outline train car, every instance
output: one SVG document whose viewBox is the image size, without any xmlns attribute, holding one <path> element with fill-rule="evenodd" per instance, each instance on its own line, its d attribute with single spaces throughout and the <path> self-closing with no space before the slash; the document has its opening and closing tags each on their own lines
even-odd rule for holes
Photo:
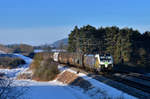
<svg viewBox="0 0 150 99">
<path fill-rule="evenodd" d="M 71 65 L 77 67 L 86 68 L 99 71 L 106 69 L 107 71 L 107 69 L 110 70 L 113 68 L 113 60 L 112 56 L 107 54 L 105 55 L 98 55 L 100 54 L 92 55 L 94 54 L 90 55 L 86 55 L 78 53 L 74 53 L 60 52 L 57 52 L 53 53 L 53 60 L 60 63 Z"/>
<path fill-rule="evenodd" d="M 68 53 L 64 52 L 60 52 L 58 57 L 58 61 L 63 64 L 68 64 Z"/>
<path fill-rule="evenodd" d="M 60 62 L 58 60 L 59 52 L 55 52 L 53 55 L 53 60 L 56 62 Z"/>
<path fill-rule="evenodd" d="M 99 71 L 100 67 L 100 65 L 99 67 L 100 62 L 97 56 L 98 55 L 84 55 L 84 66 L 89 69 L 93 69 L 94 70 L 95 69 Z"/>
<path fill-rule="evenodd" d="M 76 54 L 72 53 L 69 53 L 68 58 L 68 64 L 70 65 L 74 65 L 75 63 L 75 59 L 74 55 Z"/>
<path fill-rule="evenodd" d="M 83 55 L 82 54 L 74 53 L 69 53 L 68 57 L 68 61 L 69 65 L 72 65 L 78 67 L 83 67 Z"/>
<path fill-rule="evenodd" d="M 82 54 L 72 53 L 61 52 L 58 54 L 58 58 L 57 56 L 58 60 L 57 61 L 61 63 L 70 65 L 78 67 L 82 67 L 83 65 L 83 60 L 82 62 L 83 59 Z M 54 57 L 55 55 L 54 60 L 57 60 L 55 59 L 57 55 L 57 53 L 55 53 Z"/>
</svg>

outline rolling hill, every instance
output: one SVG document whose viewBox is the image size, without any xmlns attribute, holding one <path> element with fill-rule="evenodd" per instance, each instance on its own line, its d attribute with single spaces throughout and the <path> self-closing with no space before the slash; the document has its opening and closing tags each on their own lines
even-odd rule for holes
<svg viewBox="0 0 150 99">
<path fill-rule="evenodd" d="M 61 44 L 66 45 L 68 45 L 68 38 L 64 38 L 64 39 L 59 40 L 53 43 L 52 46 L 58 48 Z"/>
</svg>

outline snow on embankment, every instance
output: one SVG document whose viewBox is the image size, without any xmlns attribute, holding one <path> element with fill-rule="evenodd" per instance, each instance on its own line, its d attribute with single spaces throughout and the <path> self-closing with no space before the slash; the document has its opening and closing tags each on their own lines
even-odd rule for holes
<svg viewBox="0 0 150 99">
<path fill-rule="evenodd" d="M 28 57 L 18 54 L 13 54 L 16 56 L 23 59 L 23 60 L 27 63 L 18 67 L 20 68 L 10 69 L 0 69 L 0 73 L 4 73 L 7 77 L 15 78 L 20 74 L 18 73 L 22 73 L 28 69 L 30 64 L 32 61 L 32 59 Z"/>
<path fill-rule="evenodd" d="M 5 52 L 1 50 L 0 49 L 0 54 L 5 54 L 7 52 Z"/>
<path fill-rule="evenodd" d="M 26 64 L 25 65 L 21 65 L 19 68 L 13 69 L 0 69 L 0 72 L 2 72 L 6 74 L 6 76 L 7 76 L 14 79 L 12 87 L 13 86 L 15 86 L 16 90 L 18 90 L 22 91 L 22 87 L 24 90 L 26 87 L 27 91 L 24 91 L 24 93 L 21 97 L 21 99 L 91 99 L 88 96 L 83 93 L 82 92 L 81 90 L 77 90 L 74 88 L 69 87 L 71 86 L 65 85 L 55 80 L 53 81 L 45 82 L 41 82 L 30 80 L 25 79 L 23 80 L 17 80 L 17 79 L 15 80 L 19 74 L 27 73 L 27 71 L 25 71 L 29 68 L 31 61 L 32 63 L 32 59 L 24 56 L 23 55 L 15 54 L 17 56 L 25 60 Z"/>
<path fill-rule="evenodd" d="M 77 72 L 72 70 L 68 68 L 64 68 L 60 66 L 59 65 L 59 69 L 62 71 L 57 78 L 57 80 L 65 84 L 67 84 L 80 87 L 79 89 L 82 88 L 84 93 L 91 97 L 92 99 L 107 98 L 105 99 L 110 98 L 117 99 L 115 98 L 119 98 L 120 99 L 120 98 L 127 99 L 136 99 L 136 98 L 125 93 L 112 87 L 105 84 L 101 82 L 91 78 L 86 75 L 82 73 L 78 73 L 77 75 Z"/>
</svg>

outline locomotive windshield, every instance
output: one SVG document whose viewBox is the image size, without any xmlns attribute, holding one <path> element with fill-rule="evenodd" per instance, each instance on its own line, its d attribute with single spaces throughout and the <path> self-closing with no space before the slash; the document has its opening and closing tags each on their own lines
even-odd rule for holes
<svg viewBox="0 0 150 99">
<path fill-rule="evenodd" d="M 105 61 L 103 62 L 107 61 L 107 62 L 111 61 L 111 57 L 107 56 L 100 56 L 100 61 Z"/>
<path fill-rule="evenodd" d="M 111 57 L 110 54 L 105 54 L 107 55 L 100 55 L 100 61 L 107 62 L 105 61 L 110 62 L 111 61 Z"/>
</svg>

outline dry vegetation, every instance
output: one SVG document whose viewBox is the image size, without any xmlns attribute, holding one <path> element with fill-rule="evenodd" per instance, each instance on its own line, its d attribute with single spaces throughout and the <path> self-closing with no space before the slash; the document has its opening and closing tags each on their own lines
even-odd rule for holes
<svg viewBox="0 0 150 99">
<path fill-rule="evenodd" d="M 24 79 L 32 79 L 32 73 L 25 72 L 20 74 L 17 76 L 18 81 L 19 80 Z"/>
<path fill-rule="evenodd" d="M 5 45 L 0 44 L 0 51 L 2 51 L 6 53 L 10 53 L 14 50 L 13 49 L 3 46 Z"/>
<path fill-rule="evenodd" d="M 35 80 L 46 81 L 53 80 L 59 72 L 57 65 L 59 65 L 51 59 L 52 58 L 46 57 L 46 59 L 43 53 L 39 53 L 35 55 L 33 63 L 31 65 L 30 69 L 32 69 L 33 73 L 33 77 L 31 77 Z"/>
<path fill-rule="evenodd" d="M 65 84 L 69 84 L 73 82 L 74 80 L 78 78 L 79 77 L 75 74 L 68 71 L 63 72 L 65 73 L 60 74 L 57 78 L 57 80 L 64 83 Z"/>
<path fill-rule="evenodd" d="M 15 44 L 11 45 L 7 45 L 7 48 L 12 49 L 12 53 L 18 53 L 26 56 L 30 56 L 34 51 L 34 50 L 33 46 L 25 44 Z"/>
<path fill-rule="evenodd" d="M 64 72 L 57 77 L 57 80 L 65 84 L 73 85 L 74 86 L 78 86 L 86 91 L 88 91 L 91 87 L 92 89 L 92 86 L 89 82 L 85 80 L 81 77 L 80 78 L 77 74 L 67 71 Z"/>
<path fill-rule="evenodd" d="M 8 69 L 16 68 L 20 65 L 25 64 L 25 61 L 24 60 L 19 58 L 5 57 L 0 57 L 0 68 L 10 68 Z"/>
</svg>

